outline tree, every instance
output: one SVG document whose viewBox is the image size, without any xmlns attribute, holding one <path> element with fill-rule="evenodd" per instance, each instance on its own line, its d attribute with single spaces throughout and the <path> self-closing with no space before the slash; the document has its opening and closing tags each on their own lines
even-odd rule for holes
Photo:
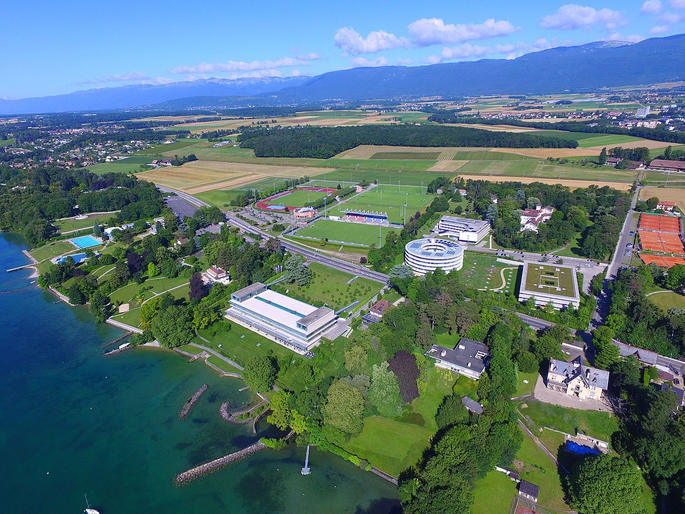
<svg viewBox="0 0 685 514">
<path fill-rule="evenodd" d="M 184 307 L 176 305 L 172 305 L 167 308 L 160 311 L 151 323 L 151 332 L 161 345 L 167 348 L 171 348 L 187 344 L 193 339 L 193 335 L 190 317 L 188 309 Z"/>
<path fill-rule="evenodd" d="M 599 156 L 598 163 L 598 164 L 602 165 L 606 164 L 607 160 L 607 151 L 605 146 L 601 151 Z"/>
<path fill-rule="evenodd" d="M 345 364 L 345 368 L 352 374 L 360 374 L 366 372 L 367 368 L 367 364 L 368 354 L 366 350 L 363 346 L 356 344 L 345 348 L 344 352 Z"/>
<path fill-rule="evenodd" d="M 544 330 L 532 344 L 533 352 L 538 360 L 540 362 L 554 358 L 561 358 L 561 343 L 567 339 L 569 334 L 569 329 L 561 325 L 555 325 Z"/>
<path fill-rule="evenodd" d="M 419 372 L 414 355 L 404 350 L 399 350 L 389 362 L 389 368 L 396 376 L 399 383 L 400 395 L 404 403 L 408 403 L 418 397 L 419 393 L 417 384 L 417 380 L 419 376 Z"/>
<path fill-rule="evenodd" d="M 387 417 L 394 417 L 399 416 L 402 412 L 402 401 L 400 395 L 399 383 L 394 373 L 388 369 L 388 362 L 384 362 L 373 366 L 369 391 L 369 403 L 376 408 L 381 415 Z"/>
<path fill-rule="evenodd" d="M 221 314 L 217 308 L 211 306 L 201 302 L 193 311 L 193 316 L 192 325 L 195 330 L 203 329 L 211 325 L 221 319 Z"/>
<path fill-rule="evenodd" d="M 190 288 L 189 297 L 192 301 L 194 299 L 199 300 L 205 297 L 208 292 L 201 275 L 197 272 L 192 275 L 190 282 Z"/>
<path fill-rule="evenodd" d="M 281 430 L 284 431 L 290 426 L 292 415 L 290 405 L 292 398 L 292 394 L 284 391 L 277 391 L 273 396 L 271 403 L 271 414 L 267 417 L 267 421 Z"/>
<path fill-rule="evenodd" d="M 451 425 L 464 422 L 468 420 L 468 412 L 462 403 L 460 395 L 451 394 L 444 398 L 438 409 L 435 418 L 439 430 Z"/>
<path fill-rule="evenodd" d="M 613 329 L 605 325 L 596 328 L 593 334 L 593 344 L 595 348 L 595 366 L 601 369 L 607 369 L 614 363 L 618 361 L 619 357 L 619 352 L 618 347 L 613 344 L 612 341 L 615 334 Z"/>
<path fill-rule="evenodd" d="M 643 506 L 641 500 L 642 478 L 638 468 L 626 460 L 608 455 L 586 456 L 577 466 L 572 469 L 567 481 L 567 487 L 571 505 L 581 513 L 603 514 L 616 513 L 624 513 L 628 514 L 643 512 Z"/>
<path fill-rule="evenodd" d="M 147 273 L 148 277 L 151 278 L 158 276 L 160 272 L 159 268 L 153 262 L 149 262 L 148 264 Z"/>
<path fill-rule="evenodd" d="M 286 282 L 291 283 L 296 283 L 297 285 L 304 286 L 308 285 L 312 277 L 312 272 L 304 263 L 304 258 L 298 255 L 293 255 L 286 260 L 284 265 L 285 271 Z"/>
<path fill-rule="evenodd" d="M 150 329 L 151 322 L 159 312 L 161 308 L 162 298 L 161 296 L 157 296 L 148 300 L 143 303 L 140 309 L 141 327 L 144 331 Z"/>
<path fill-rule="evenodd" d="M 685 289 L 685 265 L 678 264 L 671 267 L 667 272 L 664 280 L 664 284 L 667 288 L 675 291 L 679 291 Z"/>
<path fill-rule="evenodd" d="M 245 382 L 254 392 L 265 392 L 271 389 L 275 382 L 278 370 L 272 357 L 261 355 L 255 355 L 247 362 L 242 374 Z"/>
<path fill-rule="evenodd" d="M 364 399 L 361 392 L 345 381 L 337 380 L 330 387 L 328 391 L 326 404 L 324 408 L 325 423 L 347 434 L 355 434 L 361 432 L 363 425 Z"/>
<path fill-rule="evenodd" d="M 518 368 L 521 372 L 528 373 L 538 370 L 538 361 L 536 357 L 532 352 L 528 351 L 523 351 L 517 355 L 516 359 L 518 366 Z"/>
<path fill-rule="evenodd" d="M 659 199 L 656 197 L 649 197 L 646 202 L 648 207 L 650 210 L 654 210 L 658 204 L 659 203 Z"/>
</svg>

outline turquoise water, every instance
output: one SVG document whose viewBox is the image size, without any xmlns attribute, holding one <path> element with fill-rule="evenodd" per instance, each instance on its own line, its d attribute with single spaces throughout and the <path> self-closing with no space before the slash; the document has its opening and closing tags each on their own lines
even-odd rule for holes
<svg viewBox="0 0 685 514">
<path fill-rule="evenodd" d="M 87 235 L 71 239 L 70 241 L 80 248 L 83 249 L 92 247 L 97 246 L 101 244 L 98 240 L 91 236 Z"/>
<path fill-rule="evenodd" d="M 200 362 L 189 364 L 185 359 L 164 350 L 135 350 L 104 358 L 101 346 L 122 334 L 107 325 L 96 325 L 85 308 L 70 308 L 32 285 L 27 272 L 4 273 L 5 268 L 25 264 L 22 241 L 12 236 L 0 235 L 0 413 L 0 453 L 3 475 L 0 485 L 0 511 L 11 513 L 77 513 L 84 507 L 83 494 L 104 514 L 150 512 L 180 513 L 247 512 L 387 512 L 397 506 L 397 491 L 392 485 L 334 456 L 314 449 L 310 459 L 312 474 L 304 478 L 299 472 L 304 460 L 304 451 L 293 447 L 280 453 L 268 450 L 183 487 L 173 486 L 173 476 L 189 467 L 235 450 L 257 440 L 250 428 L 223 423 L 217 411 L 225 399 L 236 407 L 252 402 L 251 393 L 238 391 L 244 384 L 234 379 L 220 377 Z M 178 412 L 185 402 L 204 382 L 210 386 L 187 418 L 178 421 Z"/>
</svg>

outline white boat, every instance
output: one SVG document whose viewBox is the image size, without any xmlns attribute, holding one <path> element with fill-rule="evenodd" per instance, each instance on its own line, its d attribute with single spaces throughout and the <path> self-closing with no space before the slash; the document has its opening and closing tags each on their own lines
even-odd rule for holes
<svg viewBox="0 0 685 514">
<path fill-rule="evenodd" d="M 97 510 L 90 507 L 88 500 L 86 495 L 84 493 L 84 497 L 86 502 L 87 507 L 84 509 L 84 513 L 87 514 L 99 514 L 101 513 Z"/>
</svg>

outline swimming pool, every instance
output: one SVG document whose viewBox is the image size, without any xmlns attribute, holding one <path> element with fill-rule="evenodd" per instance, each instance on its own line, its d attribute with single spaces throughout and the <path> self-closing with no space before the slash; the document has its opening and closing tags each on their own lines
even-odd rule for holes
<svg viewBox="0 0 685 514">
<path fill-rule="evenodd" d="M 79 254 L 74 254 L 57 258 L 55 261 L 58 265 L 64 262 L 69 258 L 72 258 L 77 265 L 87 259 L 86 254 L 87 253 L 77 253 Z"/>
<path fill-rule="evenodd" d="M 77 237 L 70 240 L 73 244 L 82 249 L 97 246 L 101 244 L 95 237 L 88 235 L 85 236 Z"/>
<path fill-rule="evenodd" d="M 588 447 L 588 446 L 578 444 L 572 441 L 567 441 L 566 446 L 567 450 L 573 453 L 580 455 L 597 455 L 601 453 L 600 451 L 595 448 Z"/>
</svg>

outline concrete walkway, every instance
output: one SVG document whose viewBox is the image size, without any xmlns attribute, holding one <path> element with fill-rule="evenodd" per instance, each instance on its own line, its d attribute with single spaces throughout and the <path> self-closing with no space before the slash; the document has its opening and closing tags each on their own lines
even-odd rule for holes
<svg viewBox="0 0 685 514">
<path fill-rule="evenodd" d="M 242 372 L 244 368 L 232 360 L 219 353 L 212 349 L 202 345 L 195 343 L 191 342 L 189 345 L 203 350 L 213 355 L 229 364 Z M 208 343 L 210 342 L 201 336 L 198 335 L 199 338 Z"/>
</svg>

